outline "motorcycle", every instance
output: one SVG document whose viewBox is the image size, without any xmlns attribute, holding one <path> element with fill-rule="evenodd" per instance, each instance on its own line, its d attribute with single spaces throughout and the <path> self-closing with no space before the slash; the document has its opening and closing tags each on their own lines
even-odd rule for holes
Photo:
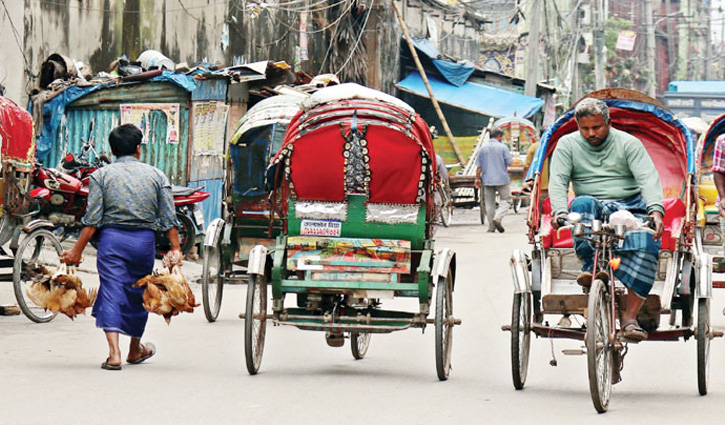
<svg viewBox="0 0 725 425">
<path fill-rule="evenodd" d="M 96 169 L 111 163 L 105 155 L 98 155 L 93 148 L 92 141 L 83 145 L 79 157 L 69 153 L 62 159 L 59 169 L 47 168 L 37 164 L 32 174 L 35 187 L 30 193 L 30 198 L 36 205 L 34 216 L 46 219 L 59 229 L 63 239 L 83 228 L 80 221 L 86 210 L 90 176 Z M 202 190 L 204 188 L 190 188 L 174 186 L 172 190 L 176 212 L 176 217 L 180 224 L 179 235 L 182 252 L 185 256 L 195 244 L 199 244 L 203 239 L 204 220 L 202 210 L 195 205 L 209 197 L 209 193 Z M 166 234 L 159 232 L 156 238 L 156 253 L 161 256 L 171 248 Z M 96 155 L 92 162 L 86 158 L 91 151 Z M 97 246 L 97 242 L 91 241 L 92 245 Z"/>
</svg>

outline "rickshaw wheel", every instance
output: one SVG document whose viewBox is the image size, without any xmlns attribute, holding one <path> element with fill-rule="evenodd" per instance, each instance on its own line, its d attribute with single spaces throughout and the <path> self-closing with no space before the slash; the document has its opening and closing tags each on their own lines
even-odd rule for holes
<svg viewBox="0 0 725 425">
<path fill-rule="evenodd" d="M 706 395 L 709 375 L 710 339 L 710 306 L 709 299 L 704 298 L 698 300 L 698 324 L 696 332 L 697 346 L 697 353 L 698 389 L 700 395 Z"/>
<path fill-rule="evenodd" d="M 611 394 L 613 370 L 614 365 L 613 358 L 613 347 L 609 340 L 612 324 L 609 309 L 609 296 L 601 280 L 594 280 L 589 294 L 588 303 L 587 329 L 585 340 L 587 355 L 590 392 L 595 409 L 600 413 L 606 412 Z"/>
<path fill-rule="evenodd" d="M 351 349 L 353 357 L 357 360 L 363 359 L 366 354 L 369 347 L 371 337 L 370 333 L 362 332 L 364 333 L 352 332 L 351 335 Z"/>
<path fill-rule="evenodd" d="M 512 312 L 511 333 L 511 352 L 512 372 L 514 387 L 518 390 L 523 389 L 527 375 L 530 346 L 531 306 L 531 294 L 527 293 L 516 293 L 514 299 Z"/>
<path fill-rule="evenodd" d="M 254 275 L 250 276 L 247 292 L 247 299 L 245 317 L 245 350 L 246 364 L 249 374 L 254 375 L 258 372 L 261 364 L 264 347 L 266 332 L 267 296 L 267 285 L 266 278 L 262 275 Z"/>
<path fill-rule="evenodd" d="M 33 273 L 32 268 L 35 266 L 56 267 L 60 265 L 59 256 L 62 250 L 61 244 L 53 233 L 46 229 L 36 229 L 27 235 L 20 244 L 15 256 L 13 271 L 13 284 L 16 299 L 22 312 L 32 321 L 38 323 L 50 322 L 57 314 L 36 305 L 28 298 L 26 292 L 33 283 Z"/>
<path fill-rule="evenodd" d="M 204 254 L 202 276 L 202 298 L 205 316 L 209 322 L 214 322 L 218 317 L 220 310 L 222 298 L 224 281 L 224 275 L 223 262 L 221 256 L 221 251 L 218 246 L 204 246 Z"/>
<path fill-rule="evenodd" d="M 452 287 L 452 275 L 450 270 L 445 278 L 439 278 L 436 296 L 435 337 L 436 365 L 439 380 L 443 381 L 448 379 L 451 367 L 451 359 L 453 328 L 452 318 L 453 313 L 451 285 Z"/>
</svg>

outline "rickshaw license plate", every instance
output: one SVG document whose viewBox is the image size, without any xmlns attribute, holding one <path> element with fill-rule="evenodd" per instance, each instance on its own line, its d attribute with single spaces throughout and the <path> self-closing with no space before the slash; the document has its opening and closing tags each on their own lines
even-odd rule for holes
<svg viewBox="0 0 725 425">
<path fill-rule="evenodd" d="M 341 221 L 325 220 L 305 220 L 307 219 L 301 221 L 300 228 L 300 234 L 307 236 L 328 236 L 339 237 L 341 233 Z"/>
</svg>

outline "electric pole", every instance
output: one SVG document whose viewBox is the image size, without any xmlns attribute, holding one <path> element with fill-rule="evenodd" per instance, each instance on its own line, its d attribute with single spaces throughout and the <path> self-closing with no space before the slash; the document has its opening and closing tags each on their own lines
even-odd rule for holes
<svg viewBox="0 0 725 425">
<path fill-rule="evenodd" d="M 606 84 L 604 72 L 605 64 L 604 39 L 604 16 L 605 12 L 603 2 L 603 0 L 594 0 L 594 26 L 593 30 L 594 46 L 595 51 L 594 55 L 595 67 L 595 87 L 597 91 L 605 88 Z"/>
<path fill-rule="evenodd" d="M 529 12 L 529 16 L 531 20 L 529 32 L 529 45 L 527 59 L 525 90 L 526 95 L 536 97 L 538 78 L 538 62 L 540 46 L 539 39 L 540 5 L 540 0 L 533 0 L 531 9 Z"/>
<path fill-rule="evenodd" d="M 655 50 L 656 48 L 653 21 L 653 15 L 652 0 L 644 0 L 644 9 L 646 33 L 646 64 L 647 68 L 650 73 L 650 77 L 648 78 L 647 93 L 650 97 L 655 98 L 656 96 L 656 79 Z"/>
</svg>

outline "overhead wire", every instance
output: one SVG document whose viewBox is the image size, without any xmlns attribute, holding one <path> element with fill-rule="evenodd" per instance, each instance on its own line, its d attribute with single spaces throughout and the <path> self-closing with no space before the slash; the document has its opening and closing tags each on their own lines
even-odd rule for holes
<svg viewBox="0 0 725 425">
<path fill-rule="evenodd" d="M 348 56 L 348 57 L 341 67 L 334 74 L 337 76 L 347 65 L 352 58 L 363 35 L 367 26 L 370 15 L 374 6 L 375 0 L 371 0 L 367 15 L 364 22 L 356 41 Z"/>
</svg>

